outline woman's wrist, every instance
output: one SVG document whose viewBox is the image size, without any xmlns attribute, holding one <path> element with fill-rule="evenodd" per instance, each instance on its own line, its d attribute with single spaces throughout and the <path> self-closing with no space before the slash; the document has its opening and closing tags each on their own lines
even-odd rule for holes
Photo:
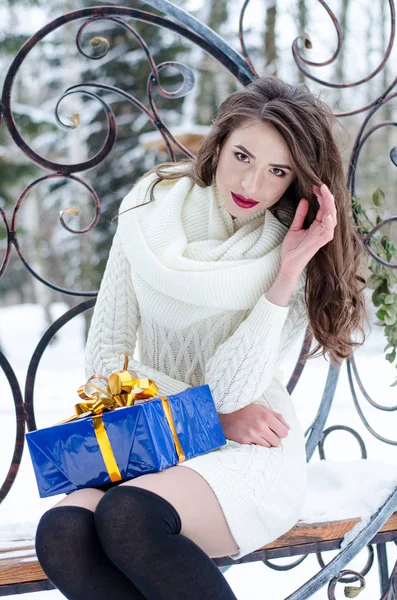
<svg viewBox="0 0 397 600">
<path fill-rule="evenodd" d="M 287 307 L 290 301 L 292 295 L 297 286 L 300 277 L 286 275 L 280 271 L 277 276 L 272 285 L 266 293 L 265 296 L 268 301 L 272 303 L 280 306 Z"/>
<path fill-rule="evenodd" d="M 227 414 L 223 413 L 217 413 L 225 438 L 227 438 L 228 431 L 227 430 L 227 425 L 226 421 L 227 417 Z"/>
</svg>

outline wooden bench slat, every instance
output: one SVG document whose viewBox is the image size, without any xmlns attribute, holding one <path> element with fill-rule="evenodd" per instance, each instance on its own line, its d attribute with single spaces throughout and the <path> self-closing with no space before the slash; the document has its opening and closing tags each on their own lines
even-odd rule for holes
<svg viewBox="0 0 397 600">
<path fill-rule="evenodd" d="M 30 554 L 28 554 L 24 557 L 1 559 L 0 557 L 0 585 L 38 581 L 42 580 L 47 578 L 36 558 L 33 545 Z M 29 562 L 23 562 L 27 560 Z"/>
<path fill-rule="evenodd" d="M 291 546 L 307 543 L 312 543 L 342 539 L 351 528 L 358 523 L 360 519 L 347 519 L 347 520 L 316 523 L 298 523 L 288 532 L 272 542 L 264 546 L 261 550 L 266 549 L 266 550 Z M 379 532 L 397 531 L 397 512 L 394 512 L 387 522 L 383 525 Z"/>
<path fill-rule="evenodd" d="M 34 544 L 25 544 L 25 545 L 0 549 L 0 585 L 38 581 L 46 579 L 46 575 L 41 568 L 36 558 Z M 298 523 L 287 533 L 257 551 L 294 546 L 306 543 L 311 543 L 341 539 L 360 519 L 349 519 L 340 521 L 317 523 Z M 379 532 L 397 531 L 397 512 L 395 512 L 383 526 Z"/>
</svg>

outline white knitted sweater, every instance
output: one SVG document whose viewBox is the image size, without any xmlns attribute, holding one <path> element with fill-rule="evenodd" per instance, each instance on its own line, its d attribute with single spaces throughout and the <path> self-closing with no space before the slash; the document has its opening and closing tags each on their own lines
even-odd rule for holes
<svg viewBox="0 0 397 600">
<path fill-rule="evenodd" d="M 172 182 L 163 182 L 155 188 L 155 201 L 121 215 L 97 299 L 86 347 L 86 376 L 96 373 L 107 375 L 121 367 L 120 356 L 125 350 L 130 357 L 129 368 L 157 382 L 161 394 L 170 395 L 193 386 L 209 384 L 218 413 L 231 413 L 253 402 L 271 402 L 276 397 L 285 403 L 291 429 L 288 443 L 296 444 L 290 451 L 304 463 L 303 436 L 293 412 L 288 395 L 277 374 L 283 355 L 307 326 L 307 312 L 304 297 L 304 272 L 287 308 L 268 302 L 265 295 L 279 271 L 281 243 L 287 230 L 267 209 L 250 217 L 233 219 L 222 203 L 215 184 L 205 188 L 198 187 L 186 176 Z M 256 452 L 256 474 L 273 464 L 273 481 L 283 463 L 279 448 L 267 448 L 228 441 L 221 449 L 182 463 L 202 473 L 217 494 L 232 532 L 240 548 L 238 558 L 280 535 L 297 521 L 301 497 L 286 521 L 280 514 L 280 522 L 269 529 L 263 519 L 260 523 L 255 509 L 266 500 L 257 492 L 264 484 L 253 479 L 243 485 L 237 469 L 219 459 L 226 456 L 225 450 L 237 452 L 245 464 L 245 479 L 249 472 L 246 461 L 249 453 Z M 156 176 L 150 175 L 140 180 L 122 202 L 120 212 L 149 200 L 148 187 Z M 288 484 L 288 474 L 283 474 L 283 482 Z M 298 468 L 291 463 L 291 475 Z M 236 493 L 233 500 L 230 493 L 234 486 Z"/>
</svg>

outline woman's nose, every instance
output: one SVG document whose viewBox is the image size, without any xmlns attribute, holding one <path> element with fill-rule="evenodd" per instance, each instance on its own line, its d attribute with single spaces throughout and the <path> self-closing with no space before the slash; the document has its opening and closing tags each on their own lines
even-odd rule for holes
<svg viewBox="0 0 397 600">
<path fill-rule="evenodd" d="M 255 197 L 258 193 L 261 188 L 262 184 L 262 177 L 261 173 L 257 172 L 249 172 L 251 173 L 246 173 L 244 178 L 241 183 L 243 189 L 247 196 L 253 199 L 257 199 Z"/>
</svg>

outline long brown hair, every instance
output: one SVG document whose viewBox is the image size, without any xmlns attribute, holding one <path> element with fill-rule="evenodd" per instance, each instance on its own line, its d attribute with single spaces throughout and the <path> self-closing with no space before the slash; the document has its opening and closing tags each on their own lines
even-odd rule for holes
<svg viewBox="0 0 397 600">
<path fill-rule="evenodd" d="M 155 172 L 158 177 L 150 187 L 150 202 L 154 200 L 154 187 L 163 180 L 174 180 L 187 175 L 202 188 L 211 185 L 214 179 L 218 161 L 218 153 L 230 132 L 251 120 L 270 122 L 284 138 L 292 155 L 296 177 L 279 201 L 269 209 L 276 218 L 286 226 L 290 226 L 300 199 L 305 196 L 309 202 L 309 208 L 303 228 L 309 227 L 317 214 L 319 204 L 311 186 L 326 183 L 334 196 L 337 212 L 337 223 L 332 240 L 318 250 L 308 264 L 305 292 L 310 328 L 318 344 L 306 357 L 329 354 L 331 360 L 339 363 L 350 356 L 354 347 L 364 344 L 365 336 L 362 321 L 366 317 L 364 292 L 365 284 L 362 264 L 363 246 L 352 220 L 350 198 L 346 187 L 342 159 L 332 131 L 336 118 L 325 102 L 313 94 L 305 84 L 291 85 L 283 82 L 273 75 L 257 78 L 242 90 L 233 93 L 221 104 L 210 131 L 202 140 L 196 157 L 158 165 L 143 176 Z M 353 341 L 350 334 L 357 330 L 362 334 L 362 341 Z"/>
</svg>

